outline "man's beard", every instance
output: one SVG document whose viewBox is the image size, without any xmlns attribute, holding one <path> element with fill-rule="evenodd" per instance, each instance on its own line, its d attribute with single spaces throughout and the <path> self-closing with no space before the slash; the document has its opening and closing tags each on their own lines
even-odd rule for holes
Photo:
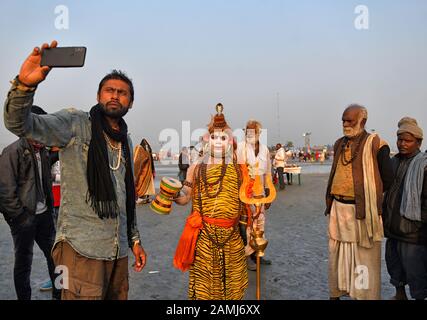
<svg viewBox="0 0 427 320">
<path fill-rule="evenodd" d="M 353 138 L 359 135 L 363 130 L 362 126 L 360 121 L 355 127 L 344 127 L 343 129 L 343 133 L 345 137 L 349 138 Z"/>
<path fill-rule="evenodd" d="M 255 145 L 257 143 L 257 139 L 254 137 L 246 137 L 246 143 L 251 145 Z"/>
<path fill-rule="evenodd" d="M 101 104 L 101 108 L 103 115 L 107 116 L 114 119 L 118 119 L 122 118 L 126 115 L 129 110 L 129 107 L 125 107 L 121 104 L 119 102 L 115 102 L 120 105 L 120 108 L 116 110 L 111 110 L 113 111 L 106 109 L 109 103 L 105 104 L 107 105 Z"/>
</svg>

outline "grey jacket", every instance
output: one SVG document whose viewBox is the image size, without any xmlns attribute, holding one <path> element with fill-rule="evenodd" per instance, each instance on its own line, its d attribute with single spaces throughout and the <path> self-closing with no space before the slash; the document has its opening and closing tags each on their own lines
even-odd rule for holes
<svg viewBox="0 0 427 320">
<path fill-rule="evenodd" d="M 103 260 L 113 260 L 128 253 L 127 246 L 131 246 L 133 242 L 141 238 L 137 228 L 136 211 L 130 231 L 126 226 L 126 214 L 123 202 L 126 197 L 120 175 L 114 178 L 116 191 L 121 211 L 117 219 L 100 219 L 94 211 L 86 201 L 87 190 L 88 190 L 86 173 L 89 144 L 91 140 L 91 124 L 88 113 L 74 109 L 65 109 L 55 113 L 46 115 L 36 115 L 31 113 L 30 109 L 33 103 L 34 92 L 23 92 L 12 85 L 5 103 L 4 112 L 4 120 L 6 128 L 20 137 L 24 136 L 41 142 L 48 146 L 56 146 L 60 148 L 59 156 L 61 163 L 61 204 L 59 214 L 55 244 L 61 241 L 66 241 L 80 254 L 89 258 Z M 128 137 L 130 149 L 133 150 L 130 137 Z M 117 174 L 123 174 L 123 170 L 118 170 Z M 132 167 L 133 169 L 133 155 L 131 154 Z M 123 248 L 125 242 L 127 248 Z"/>
<path fill-rule="evenodd" d="M 392 238 L 397 240 L 414 244 L 427 245 L 427 167 L 425 168 L 422 192 L 421 197 L 421 215 L 422 221 L 414 221 L 407 219 L 400 214 L 400 209 L 402 198 L 405 178 L 410 164 L 414 156 L 410 157 L 403 157 L 398 154 L 392 159 L 394 178 L 393 184 L 385 195 L 385 200 L 383 204 L 384 209 L 383 220 L 385 235 L 388 238 Z"/>
<path fill-rule="evenodd" d="M 38 169 L 34 151 L 31 146 L 25 138 L 21 138 L 5 148 L 0 156 L 0 166 L 1 170 L 0 179 L 0 210 L 9 224 L 19 223 L 25 220 L 30 215 L 34 215 L 36 210 L 37 200 L 37 189 Z M 44 149 L 41 149 L 40 154 L 42 160 L 43 190 L 48 210 L 51 211 L 53 206 L 53 200 L 51 187 L 52 183 L 50 171 L 50 164 L 48 152 Z"/>
</svg>

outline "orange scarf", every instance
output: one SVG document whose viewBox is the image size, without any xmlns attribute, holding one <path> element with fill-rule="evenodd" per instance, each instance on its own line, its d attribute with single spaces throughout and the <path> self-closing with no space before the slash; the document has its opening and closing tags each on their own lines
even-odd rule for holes
<svg viewBox="0 0 427 320">
<path fill-rule="evenodd" d="M 195 251 L 197 242 L 198 236 L 203 227 L 202 217 L 199 212 L 195 211 L 187 218 L 185 226 L 177 247 L 175 254 L 174 261 L 174 266 L 183 272 L 188 271 L 194 260 Z M 203 221 L 210 224 L 221 227 L 226 228 L 230 228 L 236 225 L 239 221 L 239 217 L 235 219 L 223 219 L 215 218 L 203 217 Z"/>
</svg>

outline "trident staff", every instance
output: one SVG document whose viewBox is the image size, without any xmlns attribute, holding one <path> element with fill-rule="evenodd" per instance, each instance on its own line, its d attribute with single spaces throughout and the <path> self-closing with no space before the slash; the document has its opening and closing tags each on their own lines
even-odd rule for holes
<svg viewBox="0 0 427 320">
<path fill-rule="evenodd" d="M 256 166 L 254 172 L 253 178 L 249 175 L 243 175 L 244 177 L 242 185 L 239 192 L 239 196 L 241 201 L 246 204 L 255 206 L 255 212 L 251 209 L 251 218 L 250 222 L 251 234 L 250 246 L 255 250 L 256 254 L 257 274 L 256 279 L 256 299 L 260 301 L 261 293 L 260 268 L 260 259 L 264 256 L 264 252 L 269 242 L 263 237 L 264 231 L 260 230 L 253 222 L 258 218 L 264 205 L 272 203 L 276 197 L 276 190 L 272 182 L 270 174 L 265 175 L 265 184 L 270 191 L 264 195 L 264 184 L 260 175 L 258 166 Z"/>
</svg>

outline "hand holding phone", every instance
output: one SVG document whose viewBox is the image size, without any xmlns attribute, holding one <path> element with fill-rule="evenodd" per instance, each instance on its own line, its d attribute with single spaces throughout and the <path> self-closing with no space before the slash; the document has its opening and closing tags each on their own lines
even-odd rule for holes
<svg viewBox="0 0 427 320">
<path fill-rule="evenodd" d="M 43 44 L 41 48 L 35 47 L 32 52 L 27 58 L 22 65 L 20 70 L 19 77 L 19 81 L 23 84 L 29 87 L 34 87 L 36 86 L 45 79 L 51 68 L 47 66 L 41 66 L 42 52 L 47 49 L 57 47 L 57 41 L 53 41 L 50 45 L 46 43 Z"/>
</svg>

